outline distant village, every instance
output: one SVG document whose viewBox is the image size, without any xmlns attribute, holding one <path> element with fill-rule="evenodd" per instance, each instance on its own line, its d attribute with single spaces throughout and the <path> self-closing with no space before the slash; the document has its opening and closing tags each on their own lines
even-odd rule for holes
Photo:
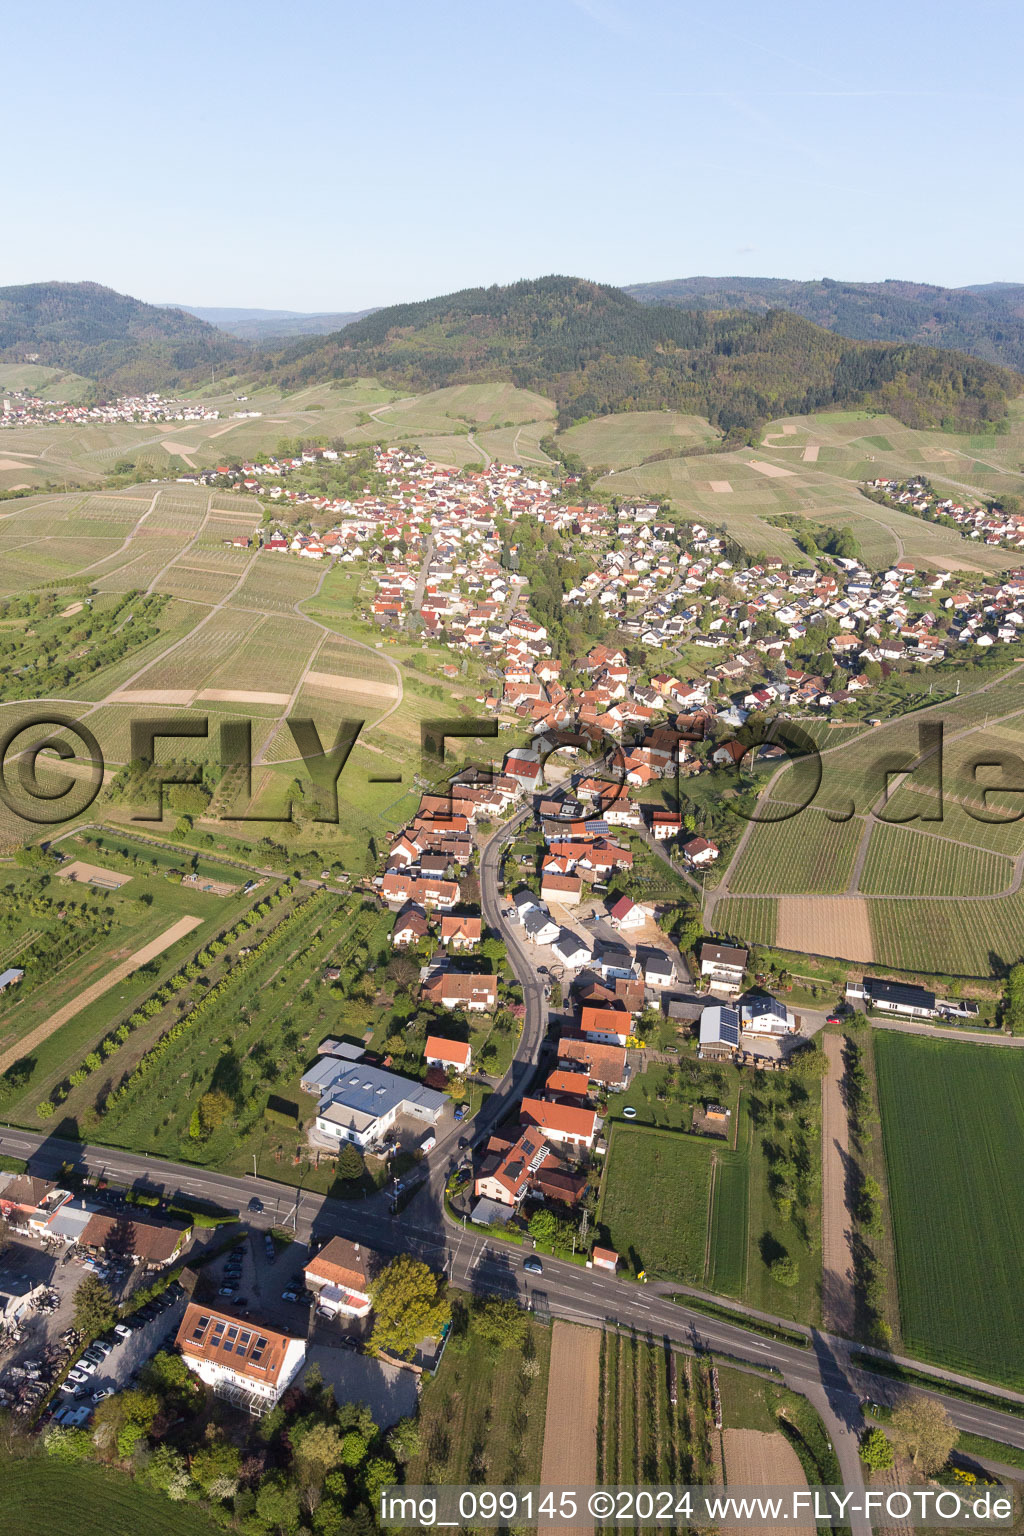
<svg viewBox="0 0 1024 1536">
<path fill-rule="evenodd" d="M 156 393 L 137 396 L 123 396 L 102 405 L 88 405 L 46 400 L 25 391 L 3 390 L 0 402 L 0 428 L 12 428 L 38 424 L 90 425 L 132 424 L 169 422 L 206 422 L 220 420 L 220 411 L 197 402 L 183 402 L 165 398 Z M 257 415 L 261 412 L 235 414 Z"/>
</svg>

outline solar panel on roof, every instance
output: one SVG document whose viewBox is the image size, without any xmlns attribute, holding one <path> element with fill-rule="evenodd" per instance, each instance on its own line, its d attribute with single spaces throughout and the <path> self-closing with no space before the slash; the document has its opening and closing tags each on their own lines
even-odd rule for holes
<svg viewBox="0 0 1024 1536">
<path fill-rule="evenodd" d="M 734 1022 L 729 1022 L 723 1018 L 720 1023 L 719 1030 L 719 1037 L 724 1043 L 735 1046 L 739 1044 L 739 1032 L 738 1025 Z"/>
</svg>

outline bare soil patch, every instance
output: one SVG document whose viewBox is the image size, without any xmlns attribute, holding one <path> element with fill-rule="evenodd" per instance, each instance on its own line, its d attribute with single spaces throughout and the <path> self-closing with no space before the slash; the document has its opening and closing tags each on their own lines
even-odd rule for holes
<svg viewBox="0 0 1024 1536">
<path fill-rule="evenodd" d="M 60 617 L 71 617 L 82 611 L 84 604 L 80 601 L 71 604 L 60 612 Z"/>
<path fill-rule="evenodd" d="M 161 446 L 169 453 L 178 455 L 191 467 L 195 467 L 190 454 L 195 451 L 192 445 L 184 444 L 169 440 L 163 440 Z"/>
<path fill-rule="evenodd" d="M 184 707 L 192 704 L 195 694 L 193 689 L 124 689 L 111 694 L 105 702 L 110 703 L 129 703 L 180 706 Z"/>
<path fill-rule="evenodd" d="M 874 959 L 868 900 L 855 897 L 782 897 L 778 898 L 777 934 L 776 942 L 779 947 L 871 964 Z"/>
<path fill-rule="evenodd" d="M 556 1321 L 553 1327 L 541 1477 L 541 1484 L 569 1487 L 595 1483 L 596 1461 L 601 1332 L 597 1329 Z M 560 1528 L 541 1524 L 537 1536 L 548 1536 Z M 586 1523 L 572 1526 L 575 1531 L 593 1531 L 593 1526 Z"/>
<path fill-rule="evenodd" d="M 847 1168 L 849 1153 L 849 1119 L 842 1089 L 844 1070 L 841 1036 L 824 1034 L 822 1040 L 829 1070 L 823 1082 L 822 1156 L 823 1160 L 822 1239 L 823 1278 L 822 1301 L 824 1323 L 833 1332 L 852 1338 L 855 1319 L 852 1225 L 847 1205 Z"/>
<path fill-rule="evenodd" d="M 314 670 L 305 675 L 304 686 L 329 692 L 351 695 L 362 695 L 377 699 L 387 699 L 392 700 L 398 697 L 397 685 L 375 680 L 339 676 Z"/>
<path fill-rule="evenodd" d="M 804 462 L 817 462 L 819 454 L 819 445 L 809 445 L 803 449 L 802 458 Z"/>
<path fill-rule="evenodd" d="M 709 481 L 711 491 L 715 493 L 731 493 L 733 489 L 730 482 L 726 481 Z"/>
<path fill-rule="evenodd" d="M 76 861 L 58 870 L 58 878 L 75 882 L 95 884 L 110 889 L 119 889 L 131 881 L 131 875 L 113 871 L 81 861 Z"/>
<path fill-rule="evenodd" d="M 199 692 L 196 699 L 213 702 L 222 702 L 264 704 L 284 707 L 290 702 L 290 694 L 276 692 L 221 689 L 210 689 Z"/>
<path fill-rule="evenodd" d="M 769 1488 L 803 1488 L 807 1486 L 806 1478 L 796 1453 L 782 1433 L 751 1430 L 727 1429 L 722 1434 L 726 1483 L 734 1487 Z M 778 1527 L 763 1525 L 757 1527 L 760 1536 L 813 1536 L 814 1524 L 802 1526 L 787 1523 Z"/>
<path fill-rule="evenodd" d="M 793 476 L 794 472 L 790 470 L 765 461 L 753 460 L 747 461 L 748 467 L 767 477 L 773 478 Z"/>
<path fill-rule="evenodd" d="M 19 1040 L 0 1057 L 0 1074 L 16 1061 L 28 1054 L 70 1020 L 134 972 L 156 958 L 176 942 L 201 924 L 202 919 L 198 917 L 184 916 L 162 934 L 124 961 L 104 973 L 101 979 L 81 992 L 70 1002 L 56 1012 L 44 1023 Z"/>
</svg>

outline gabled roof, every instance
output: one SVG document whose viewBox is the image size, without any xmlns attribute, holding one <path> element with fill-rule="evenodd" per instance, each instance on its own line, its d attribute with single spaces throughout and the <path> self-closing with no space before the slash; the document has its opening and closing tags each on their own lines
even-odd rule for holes
<svg viewBox="0 0 1024 1536">
<path fill-rule="evenodd" d="M 233 1373 L 263 1384 L 277 1385 L 286 1357 L 289 1345 L 297 1341 L 291 1336 L 234 1316 L 228 1312 L 191 1303 L 187 1307 L 176 1337 L 176 1342 L 185 1358 L 208 1361 Z"/>
</svg>

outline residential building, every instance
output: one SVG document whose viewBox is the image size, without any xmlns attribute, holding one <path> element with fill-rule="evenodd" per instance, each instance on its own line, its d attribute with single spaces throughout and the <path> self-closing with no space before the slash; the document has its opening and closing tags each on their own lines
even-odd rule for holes
<svg viewBox="0 0 1024 1536">
<path fill-rule="evenodd" d="M 441 1003 L 446 1009 L 472 1012 L 492 1012 L 497 1004 L 497 977 L 490 975 L 479 975 L 445 971 L 431 978 L 423 987 L 422 994 L 425 1000 Z"/>
<path fill-rule="evenodd" d="M 738 1010 L 722 1005 L 709 1005 L 702 1010 L 700 1018 L 698 1055 L 703 1059 L 727 1059 L 736 1055 L 740 1048 L 740 1023 Z"/>
<path fill-rule="evenodd" d="M 367 1288 L 376 1264 L 376 1256 L 373 1251 L 336 1235 L 304 1265 L 305 1286 L 316 1296 L 317 1306 L 332 1315 L 362 1319 L 370 1313 L 372 1303 Z"/>
<path fill-rule="evenodd" d="M 447 1039 L 430 1034 L 425 1041 L 424 1058 L 427 1065 L 463 1074 L 471 1068 L 471 1047 L 469 1043 Z"/>
<path fill-rule="evenodd" d="M 317 1110 L 315 1125 L 320 1134 L 340 1144 L 349 1140 L 362 1149 L 376 1144 L 401 1115 L 432 1125 L 437 1124 L 446 1101 L 446 1095 L 386 1070 L 361 1063 L 355 1066 L 336 1061 L 334 1074 L 318 1083 L 322 1095 Z"/>
<path fill-rule="evenodd" d="M 548 1141 L 555 1143 L 567 1143 L 578 1147 L 592 1147 L 598 1127 L 597 1112 L 587 1107 L 557 1103 L 533 1097 L 525 1097 L 521 1105 L 521 1113 L 524 1120 L 540 1128 Z"/>
<path fill-rule="evenodd" d="M 741 989 L 749 952 L 744 948 L 716 944 L 704 941 L 700 949 L 701 976 L 706 979 L 711 991 L 737 992 Z"/>
</svg>

